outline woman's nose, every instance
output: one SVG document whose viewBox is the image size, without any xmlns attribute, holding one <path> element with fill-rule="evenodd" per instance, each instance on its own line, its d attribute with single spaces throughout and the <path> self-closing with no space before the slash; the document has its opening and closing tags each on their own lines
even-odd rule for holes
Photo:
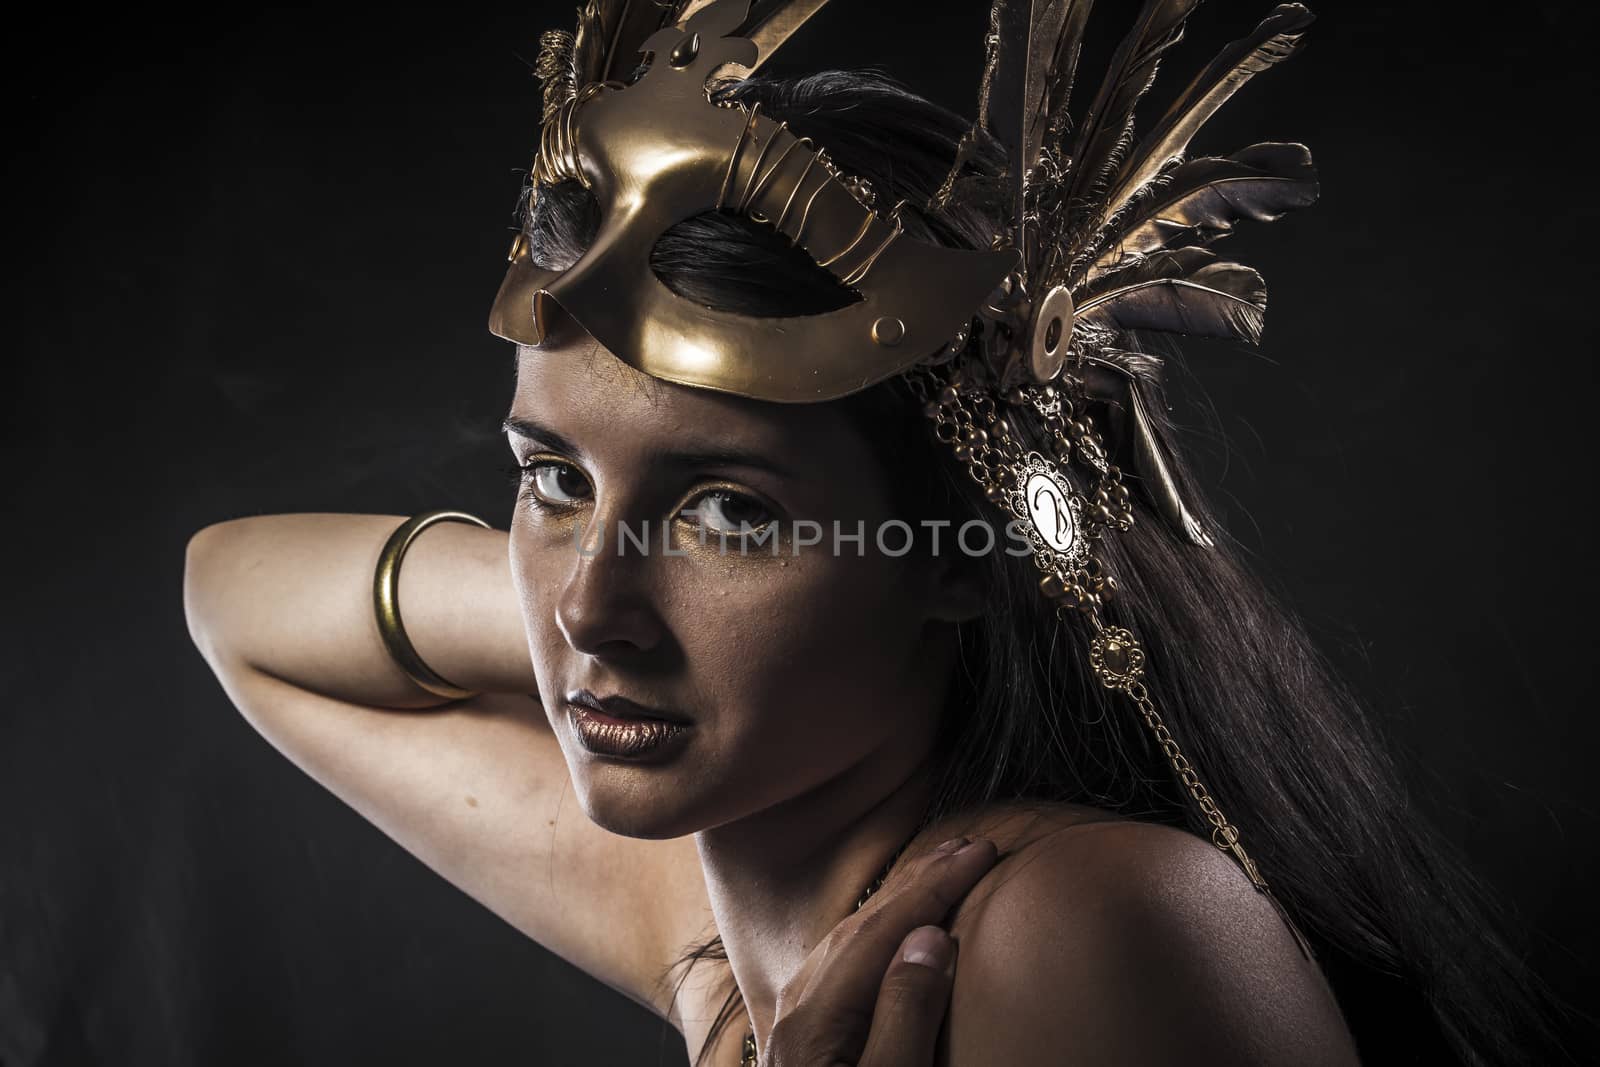
<svg viewBox="0 0 1600 1067">
<path fill-rule="evenodd" d="M 652 650 L 663 638 L 666 628 L 656 610 L 652 586 L 654 568 L 648 551 L 637 551 L 633 542 L 624 543 L 620 554 L 615 528 L 601 541 L 597 530 L 590 530 L 580 551 L 576 551 L 556 604 L 556 621 L 570 647 L 581 653 L 598 656 Z"/>
</svg>

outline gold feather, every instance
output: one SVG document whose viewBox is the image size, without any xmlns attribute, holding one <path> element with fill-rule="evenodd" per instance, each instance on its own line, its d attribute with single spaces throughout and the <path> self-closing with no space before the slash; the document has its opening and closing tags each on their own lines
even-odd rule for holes
<svg viewBox="0 0 1600 1067">
<path fill-rule="evenodd" d="M 1086 201 L 1111 178 L 1131 138 L 1134 108 L 1153 82 L 1163 54 L 1181 38 L 1185 20 L 1200 0 L 1147 0 L 1134 25 L 1115 51 L 1105 78 L 1074 139 L 1070 153 L 1072 170 L 1068 190 L 1068 201 Z"/>
<path fill-rule="evenodd" d="M 1213 540 L 1183 500 L 1162 445 L 1156 435 L 1149 411 L 1152 396 L 1158 396 L 1162 361 L 1153 355 L 1109 348 L 1087 357 L 1083 375 L 1088 397 L 1106 405 L 1119 451 L 1125 450 L 1130 458 L 1127 465 L 1135 475 L 1138 484 L 1159 513 L 1192 543 L 1201 547 L 1214 547 Z"/>
<path fill-rule="evenodd" d="M 1080 299 L 1075 293 L 1078 319 L 1121 331 L 1143 329 L 1237 339 L 1258 344 L 1263 330 L 1267 294 L 1260 273 L 1240 264 L 1217 261 L 1215 255 L 1201 248 L 1186 248 L 1152 254 L 1131 267 L 1106 276 L 1099 285 L 1090 286 Z"/>
<path fill-rule="evenodd" d="M 1102 220 L 1112 219 L 1170 164 L 1182 158 L 1193 136 L 1226 101 L 1255 75 L 1293 55 L 1314 16 L 1300 3 L 1282 3 L 1247 37 L 1229 45 L 1184 91 L 1135 150 L 1115 178 L 1114 184 L 1098 214 Z"/>
<path fill-rule="evenodd" d="M 1068 121 L 1068 113 L 1083 41 L 1084 31 L 1094 0 L 1079 0 L 1069 4 L 1069 9 L 1057 34 L 1054 54 L 1049 69 L 1049 86 L 1043 110 L 1042 138 L 1048 141 L 1061 138 Z"/>
<path fill-rule="evenodd" d="M 1162 447 L 1154 432 L 1139 380 L 1129 379 L 1127 386 L 1131 433 L 1135 466 L 1140 484 L 1157 509 L 1173 527 L 1183 533 L 1190 542 L 1200 547 L 1214 547 L 1214 541 L 1187 507 L 1167 464 Z"/>
<path fill-rule="evenodd" d="M 1014 244 L 1023 250 L 1023 270 L 1033 269 L 1033 235 L 1024 229 L 1027 181 L 1045 145 L 1052 96 L 1069 88 L 1081 39 L 1081 27 L 1093 0 L 995 0 L 989 22 L 996 46 L 988 88 L 980 100 L 979 125 L 989 131 L 1007 151 L 1009 165 L 1005 184 L 1009 195 L 1010 222 L 1016 227 Z"/>
<path fill-rule="evenodd" d="M 1264 143 L 1248 147 L 1225 158 L 1204 157 L 1186 162 L 1171 173 L 1170 177 L 1128 221 L 1118 225 L 1122 235 L 1083 272 L 1086 281 L 1130 265 L 1143 255 L 1192 243 L 1208 243 L 1229 233 L 1238 220 L 1275 221 L 1288 211 L 1315 203 L 1319 189 L 1309 150 L 1300 144 Z"/>
<path fill-rule="evenodd" d="M 1003 11 L 1003 0 L 997 0 L 989 15 L 989 31 L 985 36 L 985 55 L 979 87 L 977 116 L 974 122 L 964 133 L 958 144 L 954 160 L 939 188 L 929 199 L 923 210 L 930 214 L 938 214 L 947 207 L 961 179 L 961 171 L 978 147 L 980 135 L 985 132 L 984 124 L 990 112 L 990 99 L 1002 54 L 1001 18 Z"/>
<path fill-rule="evenodd" d="M 763 12 L 752 22 L 744 36 L 754 42 L 759 50 L 759 57 L 751 68 L 751 72 L 758 70 L 814 15 L 827 4 L 829 0 L 786 0 Z"/>
</svg>

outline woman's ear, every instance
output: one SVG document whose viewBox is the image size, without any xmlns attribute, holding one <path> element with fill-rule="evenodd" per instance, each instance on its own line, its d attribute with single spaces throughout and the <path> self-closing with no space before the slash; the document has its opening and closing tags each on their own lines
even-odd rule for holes
<svg viewBox="0 0 1600 1067">
<path fill-rule="evenodd" d="M 961 553 L 935 555 L 931 565 L 933 569 L 929 617 L 941 621 L 960 623 L 982 614 L 985 600 L 982 581 L 984 569 L 978 559 Z"/>
</svg>

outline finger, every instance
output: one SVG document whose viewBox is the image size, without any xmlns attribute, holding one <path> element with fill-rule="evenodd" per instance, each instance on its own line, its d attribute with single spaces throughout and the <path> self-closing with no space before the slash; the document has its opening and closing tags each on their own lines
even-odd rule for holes
<svg viewBox="0 0 1600 1067">
<path fill-rule="evenodd" d="M 956 838 L 913 860 L 903 877 L 886 882 L 861 909 L 841 921 L 807 961 L 793 983 L 807 997 L 819 973 L 825 969 L 830 993 L 823 994 L 829 1003 L 845 1013 L 853 1010 L 864 1025 L 867 1015 L 865 997 L 874 991 L 903 937 L 919 925 L 937 925 L 994 864 L 998 854 L 991 840 Z"/>
<path fill-rule="evenodd" d="M 857 1067 L 924 1067 L 933 1062 L 936 1042 L 947 1011 L 954 976 L 956 943 L 943 929 L 934 925 L 915 928 L 903 941 L 899 952 L 883 978 L 865 1049 Z"/>
<path fill-rule="evenodd" d="M 951 910 L 995 863 L 998 854 L 992 841 L 956 839 L 917 859 L 901 881 L 885 884 L 861 909 L 841 922 L 807 962 L 791 987 L 802 990 L 796 1004 L 820 1020 L 832 1017 L 861 1031 L 856 1041 L 863 1041 L 873 996 L 905 936 L 918 926 L 941 924 Z"/>
<path fill-rule="evenodd" d="M 871 999 L 857 999 L 838 1009 L 833 998 L 816 995 L 781 1013 L 770 1034 L 762 1064 L 768 1067 L 839 1067 L 851 1063 L 863 1067 L 927 1067 L 946 1012 L 954 976 L 955 940 L 939 926 L 927 925 L 912 930 L 899 943 L 885 972 L 862 972 L 872 980 Z M 848 969 L 853 977 L 861 958 L 841 952 L 819 977 L 818 989 Z"/>
</svg>

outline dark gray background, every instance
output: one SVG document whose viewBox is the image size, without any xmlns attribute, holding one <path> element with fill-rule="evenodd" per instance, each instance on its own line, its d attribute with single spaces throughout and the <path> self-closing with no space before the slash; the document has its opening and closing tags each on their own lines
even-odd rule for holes
<svg viewBox="0 0 1600 1067">
<path fill-rule="evenodd" d="M 505 526 L 511 495 L 495 425 L 510 399 L 511 353 L 484 330 L 536 124 L 536 85 L 527 75 L 541 29 L 571 23 L 572 0 L 495 11 L 96 14 L 62 6 L 10 37 L 13 120 L 6 227 L 14 304 L 4 438 L 8 488 L 0 792 L 0 1061 L 7 1064 L 433 1064 L 681 1062 L 680 1042 L 640 1010 L 538 949 L 426 870 L 278 757 L 237 717 L 186 636 L 180 597 L 183 544 L 203 524 L 250 513 L 468 508 Z M 1195 441 L 1237 531 L 1374 708 L 1415 786 L 1417 811 L 1439 820 L 1515 913 L 1540 971 L 1576 1006 L 1591 1004 L 1595 842 L 1590 427 L 1594 419 L 1591 240 L 1595 215 L 1586 148 L 1595 96 L 1576 4 L 1524 3 L 1483 18 L 1464 5 L 1345 4 L 1327 7 L 1304 55 L 1250 87 L 1198 146 L 1226 152 L 1256 139 L 1306 140 L 1324 176 L 1321 205 L 1234 239 L 1231 252 L 1262 268 L 1274 291 L 1264 354 L 1194 344 L 1182 407 L 1198 426 L 1214 408 L 1217 431 Z M 935 99 L 971 111 L 985 5 L 839 0 L 795 46 L 807 65 L 880 63 Z M 1178 82 L 1267 6 L 1216 2 L 1167 71 Z"/>
</svg>

